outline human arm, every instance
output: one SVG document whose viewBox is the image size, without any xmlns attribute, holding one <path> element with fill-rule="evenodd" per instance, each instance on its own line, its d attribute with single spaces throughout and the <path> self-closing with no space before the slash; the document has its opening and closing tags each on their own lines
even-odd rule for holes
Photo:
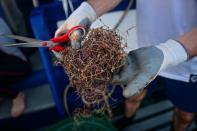
<svg viewBox="0 0 197 131">
<path fill-rule="evenodd" d="M 80 25 L 88 29 L 92 23 L 93 22 L 100 16 L 106 12 L 112 9 L 116 6 L 122 1 L 120 0 L 88 0 L 87 2 L 83 2 L 68 18 L 57 30 L 55 33 L 55 37 L 59 36 L 65 33 L 67 30 L 72 28 L 72 27 Z M 81 46 L 80 44 L 82 39 L 83 33 L 83 32 L 79 30 L 72 33 L 70 39 L 71 37 L 71 44 L 73 48 L 80 48 Z"/>
<path fill-rule="evenodd" d="M 117 6 L 122 0 L 87 0 L 87 1 L 94 9 L 98 17 L 111 10 Z"/>
<path fill-rule="evenodd" d="M 114 76 L 114 81 L 126 86 L 126 87 L 123 93 L 125 97 L 129 97 L 144 89 L 158 74 L 160 71 L 170 67 L 172 67 L 184 62 L 192 58 L 197 55 L 197 28 L 194 28 L 193 30 L 176 39 L 176 41 L 174 40 L 168 40 L 167 42 L 159 44 L 156 46 L 152 46 L 148 47 L 140 48 L 129 53 L 127 59 L 127 63 L 122 69 L 119 73 Z"/>
<path fill-rule="evenodd" d="M 189 55 L 190 59 L 196 56 L 197 56 L 197 28 L 194 28 L 194 29 L 182 36 L 178 38 L 177 37 L 177 41 L 178 41 L 183 44 L 187 51 Z"/>
</svg>

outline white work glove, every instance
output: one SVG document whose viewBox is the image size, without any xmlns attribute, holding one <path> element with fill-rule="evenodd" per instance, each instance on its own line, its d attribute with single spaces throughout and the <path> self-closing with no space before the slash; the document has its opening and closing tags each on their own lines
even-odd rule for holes
<svg viewBox="0 0 197 131">
<path fill-rule="evenodd" d="M 97 18 L 96 12 L 90 4 L 86 2 L 83 2 L 68 18 L 63 24 L 63 25 L 60 26 L 55 33 L 55 37 L 60 36 L 63 34 L 65 34 L 67 30 L 71 29 L 72 27 L 80 25 L 84 27 L 86 30 L 87 31 L 91 25 Z M 70 34 L 71 46 L 72 48 L 77 49 L 81 48 L 83 46 L 81 45 L 82 37 L 85 35 L 83 30 L 76 30 Z M 57 52 L 53 51 L 54 55 L 60 60 L 62 60 L 62 57 L 61 52 Z"/>
<path fill-rule="evenodd" d="M 123 96 L 128 97 L 132 96 L 142 90 L 157 76 L 160 71 L 166 69 L 166 68 L 174 66 L 187 60 L 188 59 L 188 55 L 185 49 L 181 44 L 174 40 L 168 40 L 167 42 L 154 46 L 140 48 L 136 50 L 129 52 L 128 56 L 127 57 L 127 62 L 123 68 L 116 74 L 115 73 L 113 83 L 118 83 L 126 86 L 125 90 L 123 92 Z"/>
<path fill-rule="evenodd" d="M 61 26 L 62 27 L 59 27 L 55 33 L 55 37 L 60 35 L 65 34 L 65 32 L 75 26 L 81 25 L 82 26 L 86 28 L 84 29 L 89 29 L 90 25 L 97 19 L 97 16 L 95 11 L 92 6 L 88 3 L 87 2 L 83 2 L 68 18 Z M 77 47 L 77 49 L 81 47 L 81 42 L 84 31 L 83 33 L 81 30 L 79 30 L 72 32 L 70 38 L 71 40 L 71 46 L 76 49 Z"/>
</svg>

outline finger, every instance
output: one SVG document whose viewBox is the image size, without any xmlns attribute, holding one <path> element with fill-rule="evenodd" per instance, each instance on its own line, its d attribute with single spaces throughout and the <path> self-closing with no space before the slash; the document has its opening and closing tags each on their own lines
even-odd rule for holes
<svg viewBox="0 0 197 131">
<path fill-rule="evenodd" d="M 135 62 L 129 58 L 126 58 L 126 61 L 124 66 L 118 70 L 118 72 L 114 75 L 113 76 L 112 82 L 115 83 L 124 84 L 122 85 L 127 85 L 128 82 L 133 78 L 134 78 L 134 77 L 137 72 L 137 66 Z"/>
<path fill-rule="evenodd" d="M 138 73 L 137 73 L 133 79 L 134 80 L 129 81 L 129 83 L 128 83 L 126 88 L 123 92 L 123 95 L 126 97 L 132 96 L 140 91 L 146 87 L 151 81 L 155 79 L 155 78 L 158 74 L 161 66 L 161 62 L 157 61 L 156 63 L 152 63 L 152 62 L 145 63 L 139 66 L 142 66 Z"/>
<path fill-rule="evenodd" d="M 85 18 L 79 22 L 79 26 L 80 25 L 87 28 L 85 29 L 88 30 L 91 25 L 92 22 L 87 18 Z"/>
<path fill-rule="evenodd" d="M 161 51 L 159 50 L 155 47 L 149 47 L 147 48 L 142 48 L 132 52 L 129 55 L 131 59 L 135 59 L 136 60 L 136 64 L 138 67 L 137 73 L 133 79 L 128 83 L 126 88 L 123 93 L 124 96 L 126 97 L 134 95 L 134 94 L 143 89 L 157 76 L 160 70 L 161 66 L 163 62 L 164 57 Z"/>
<path fill-rule="evenodd" d="M 139 70 L 135 59 L 131 58 L 133 59 L 130 58 L 127 58 L 126 63 L 122 69 L 120 70 L 119 77 L 119 81 L 123 84 L 127 85 L 129 81 L 130 81 L 134 78 L 138 71 Z"/>
<path fill-rule="evenodd" d="M 60 28 L 59 27 L 55 33 L 55 37 L 61 36 L 63 33 L 62 34 L 63 31 L 61 27 Z"/>
<path fill-rule="evenodd" d="M 50 47 L 49 50 L 51 50 L 52 52 L 52 50 L 57 52 L 61 52 L 65 50 L 65 47 L 61 46 L 52 46 L 54 47 Z"/>
<path fill-rule="evenodd" d="M 52 49 L 52 51 L 56 58 L 60 59 L 58 60 L 63 60 L 63 57 L 61 53 L 59 52 L 53 51 Z"/>
<path fill-rule="evenodd" d="M 55 37 L 60 36 L 66 33 L 68 29 L 68 25 L 66 21 L 65 23 L 58 28 L 55 33 Z"/>
<path fill-rule="evenodd" d="M 134 95 L 137 93 L 138 93 L 146 87 L 157 75 L 157 73 L 153 75 L 149 75 L 146 73 L 141 73 L 137 75 L 136 78 L 128 83 L 124 91 L 123 90 L 123 94 L 126 98 Z"/>
<path fill-rule="evenodd" d="M 116 84 L 120 83 L 120 77 L 117 73 L 116 75 L 113 75 L 112 82 L 112 83 Z"/>
</svg>

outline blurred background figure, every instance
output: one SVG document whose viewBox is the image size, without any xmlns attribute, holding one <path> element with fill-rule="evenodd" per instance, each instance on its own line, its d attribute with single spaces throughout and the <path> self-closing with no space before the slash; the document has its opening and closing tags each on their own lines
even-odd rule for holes
<svg viewBox="0 0 197 131">
<path fill-rule="evenodd" d="M 31 70 L 31 68 L 30 64 L 27 59 L 19 48 L 7 47 L 0 47 L 0 101 L 1 101 L 7 98 L 11 98 L 13 99 L 12 103 L 13 102 L 11 110 L 11 115 L 12 117 L 16 117 L 20 116 L 23 112 L 25 108 L 25 104 L 24 100 L 25 100 L 24 94 L 13 89 L 12 86 L 14 83 L 18 82 L 24 78 Z M 11 32 L 9 28 L 3 19 L 0 16 L 0 34 L 11 34 Z M 0 43 L 10 43 L 8 42 L 14 43 L 14 41 L 9 39 L 0 37 Z"/>
</svg>

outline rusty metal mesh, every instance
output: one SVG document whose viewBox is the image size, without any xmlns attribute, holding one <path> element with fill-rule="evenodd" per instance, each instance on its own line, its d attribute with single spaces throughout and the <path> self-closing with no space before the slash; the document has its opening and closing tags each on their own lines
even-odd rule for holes
<svg viewBox="0 0 197 131">
<path fill-rule="evenodd" d="M 76 89 L 76 91 L 81 98 L 87 108 L 92 110 L 96 106 L 101 105 L 99 109 L 109 108 L 108 99 L 111 95 L 113 90 L 110 91 L 107 87 L 112 79 L 114 72 L 125 64 L 125 56 L 124 45 L 122 42 L 122 38 L 117 32 L 103 27 L 94 29 L 90 29 L 88 33 L 82 42 L 83 48 L 76 50 L 69 48 L 63 52 L 63 61 L 62 65 L 65 71 L 68 75 L 72 86 Z"/>
</svg>

